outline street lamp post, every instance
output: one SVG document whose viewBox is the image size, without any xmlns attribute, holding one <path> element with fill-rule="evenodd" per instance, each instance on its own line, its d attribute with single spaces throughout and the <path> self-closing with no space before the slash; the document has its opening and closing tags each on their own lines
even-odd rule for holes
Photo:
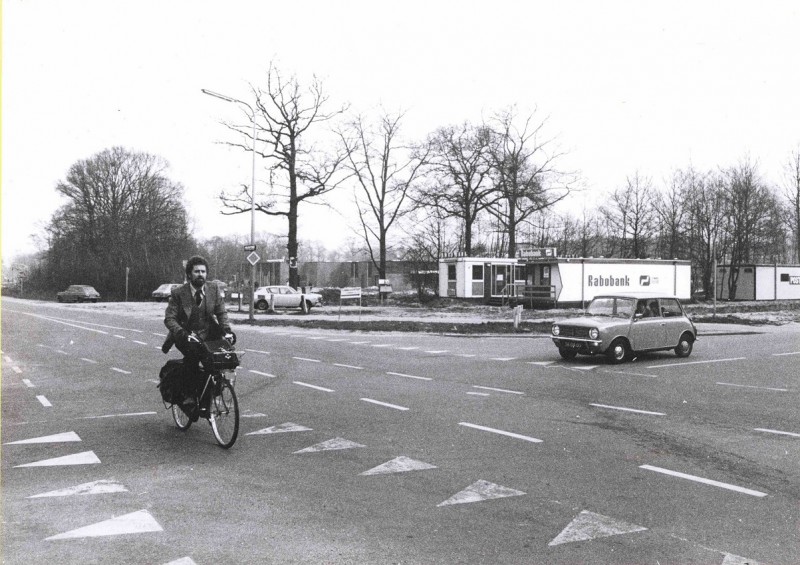
<svg viewBox="0 0 800 565">
<path fill-rule="evenodd" d="M 205 89 L 200 89 L 203 93 L 220 99 L 229 102 L 241 104 L 249 110 L 252 126 L 252 159 L 251 182 L 251 196 L 250 207 L 251 217 L 250 246 L 254 248 L 255 244 L 255 176 L 256 142 L 256 119 L 254 109 L 246 102 L 221 94 Z M 253 288 L 248 289 L 249 294 L 251 294 L 249 302 L 249 319 L 252 323 L 254 319 L 255 281 L 256 273 L 255 263 L 251 263 L 251 271 L 250 284 Z"/>
</svg>

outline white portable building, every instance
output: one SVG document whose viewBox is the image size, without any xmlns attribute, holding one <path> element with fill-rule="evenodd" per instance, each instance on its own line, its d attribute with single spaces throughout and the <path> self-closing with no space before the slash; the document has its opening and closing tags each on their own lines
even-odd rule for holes
<svg viewBox="0 0 800 565">
<path fill-rule="evenodd" d="M 800 265 L 755 264 L 737 266 L 738 274 L 735 296 L 731 297 L 729 285 L 732 269 L 730 265 L 720 265 L 717 269 L 717 298 L 723 300 L 793 300 L 800 299 Z"/>
</svg>

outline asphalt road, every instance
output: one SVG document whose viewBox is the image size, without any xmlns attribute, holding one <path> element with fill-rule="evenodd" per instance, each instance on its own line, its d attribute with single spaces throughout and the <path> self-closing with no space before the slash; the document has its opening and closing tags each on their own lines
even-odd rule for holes
<svg viewBox="0 0 800 565">
<path fill-rule="evenodd" d="M 201 420 L 184 433 L 175 427 L 154 386 L 165 358 L 159 348 L 166 331 L 157 319 L 4 300 L 2 314 L 2 554 L 4 563 L 570 563 L 790 564 L 800 562 L 800 334 L 795 330 L 702 336 L 688 360 L 658 352 L 617 367 L 589 357 L 565 363 L 547 337 L 461 337 L 398 333 L 381 334 L 278 328 L 238 328 L 238 349 L 246 352 L 235 383 L 243 414 L 239 440 L 230 451 L 219 448 L 207 423 Z"/>
</svg>

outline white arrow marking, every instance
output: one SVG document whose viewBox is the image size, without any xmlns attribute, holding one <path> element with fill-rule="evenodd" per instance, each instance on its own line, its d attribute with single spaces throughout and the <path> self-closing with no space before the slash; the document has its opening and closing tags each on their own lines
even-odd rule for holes
<svg viewBox="0 0 800 565">
<path fill-rule="evenodd" d="M 366 446 L 341 438 L 335 438 L 294 452 L 295 454 L 316 452 L 334 450 L 341 450 L 353 448 L 364 447 Z"/>
<path fill-rule="evenodd" d="M 362 476 L 398 473 L 419 470 L 425 470 L 438 468 L 436 466 L 423 462 L 411 459 L 405 456 L 401 456 L 361 473 Z"/>
<path fill-rule="evenodd" d="M 312 429 L 301 425 L 290 422 L 287 422 L 282 424 L 265 428 L 245 435 L 255 435 L 279 433 L 293 432 L 312 431 Z"/>
<path fill-rule="evenodd" d="M 584 510 L 555 538 L 547 545 L 551 546 L 566 543 L 589 540 L 596 538 L 645 531 L 647 528 Z"/>
<path fill-rule="evenodd" d="M 486 500 L 508 497 L 524 495 L 525 492 L 498 485 L 484 480 L 479 480 L 474 483 L 445 501 L 436 506 L 439 507 L 448 505 L 478 502 Z"/>
<path fill-rule="evenodd" d="M 43 460 L 36 462 L 14 466 L 16 467 L 60 466 L 74 465 L 99 464 L 100 460 L 93 451 L 87 451 L 81 453 L 54 458 Z"/>
<path fill-rule="evenodd" d="M 81 440 L 79 436 L 73 431 L 46 436 L 11 442 L 7 442 L 6 445 L 24 444 L 45 443 L 72 442 L 80 442 Z"/>
<path fill-rule="evenodd" d="M 115 517 L 108 520 L 73 530 L 47 538 L 45 541 L 52 540 L 108 536 L 138 533 L 153 532 L 164 531 L 160 525 L 146 509 L 135 512 L 120 516 Z"/>
<path fill-rule="evenodd" d="M 26 498 L 60 497 L 76 495 L 84 495 L 103 494 L 121 492 L 128 492 L 127 488 L 121 484 L 113 480 L 100 480 L 92 482 L 86 483 L 67 488 L 34 495 Z"/>
</svg>

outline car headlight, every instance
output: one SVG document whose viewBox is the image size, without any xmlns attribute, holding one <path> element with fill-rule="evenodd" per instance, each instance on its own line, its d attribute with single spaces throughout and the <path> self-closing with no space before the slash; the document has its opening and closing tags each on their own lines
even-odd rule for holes
<svg viewBox="0 0 800 565">
<path fill-rule="evenodd" d="M 599 336 L 599 332 L 597 328 L 591 328 L 589 331 L 589 338 L 593 340 L 597 340 Z"/>
<path fill-rule="evenodd" d="M 552 327 L 552 333 L 554 336 L 558 336 L 560 333 L 560 327 L 556 324 L 555 323 Z"/>
</svg>

